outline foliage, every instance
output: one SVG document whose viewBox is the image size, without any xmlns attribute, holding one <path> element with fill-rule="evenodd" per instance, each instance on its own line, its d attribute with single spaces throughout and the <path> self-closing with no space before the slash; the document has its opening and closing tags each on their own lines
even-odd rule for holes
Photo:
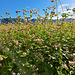
<svg viewBox="0 0 75 75">
<path fill-rule="evenodd" d="M 45 10 L 44 8 L 43 10 L 45 13 L 45 17 L 41 17 L 38 13 L 39 11 L 40 10 L 36 11 L 36 9 L 33 9 L 28 11 L 25 9 L 23 9 L 23 14 L 25 19 L 23 24 L 20 22 L 22 18 L 21 17 L 18 13 L 22 12 L 20 11 L 16 10 L 17 16 L 17 23 L 11 24 L 10 23 L 6 24 L 0 24 L 0 75 L 74 75 L 75 73 L 75 22 L 73 20 L 69 22 L 70 21 L 64 21 L 64 17 L 65 18 L 71 15 L 64 13 L 62 15 L 63 18 L 61 23 L 58 22 L 58 13 L 55 13 L 55 4 L 53 7 L 49 7 Z M 33 16 L 33 14 L 37 15 L 37 22 L 36 20 L 34 25 L 31 21 L 31 17 Z M 55 23 L 52 22 L 52 18 L 56 15 L 57 17 L 57 22 Z M 30 17 L 26 17 L 26 13 L 28 12 L 29 13 L 30 11 Z M 8 14 L 9 15 L 11 13 L 6 12 L 6 14 Z M 48 12 L 48 8 L 51 13 L 51 14 Z M 50 17 L 49 22 L 48 19 L 47 21 L 48 17 Z M 56 1 L 52 0 L 51 2 L 55 2 Z M 27 20 L 27 24 L 26 26 L 26 22 Z M 49 9 L 53 8 L 52 9 L 52 10 Z M 42 21 L 41 19 L 42 18 Z"/>
</svg>

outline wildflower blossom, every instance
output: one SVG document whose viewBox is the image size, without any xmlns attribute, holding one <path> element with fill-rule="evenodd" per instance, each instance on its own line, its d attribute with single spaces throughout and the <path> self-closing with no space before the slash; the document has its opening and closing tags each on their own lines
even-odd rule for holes
<svg viewBox="0 0 75 75">
<path fill-rule="evenodd" d="M 17 74 L 12 71 L 11 73 L 12 75 L 16 75 Z"/>
<path fill-rule="evenodd" d="M 70 66 L 71 65 L 75 65 L 75 61 L 69 61 Z"/>
<path fill-rule="evenodd" d="M 19 73 L 17 73 L 17 75 L 22 75 Z"/>
<path fill-rule="evenodd" d="M 15 43 L 17 44 L 15 45 L 19 45 L 19 42 L 14 40 L 12 41 Z"/>
<path fill-rule="evenodd" d="M 36 70 L 39 70 L 39 68 L 36 68 Z"/>
<path fill-rule="evenodd" d="M 17 13 L 18 13 L 18 11 L 14 11 Z"/>
<path fill-rule="evenodd" d="M 72 11 L 75 12 L 75 8 L 73 8 Z"/>
<path fill-rule="evenodd" d="M 7 48 L 7 52 L 8 51 L 11 49 Z"/>
<path fill-rule="evenodd" d="M 21 9 L 26 12 L 28 11 L 25 9 Z"/>
<path fill-rule="evenodd" d="M 2 14 L 1 17 L 3 18 Z"/>
<path fill-rule="evenodd" d="M 54 0 L 50 1 L 53 2 L 54 2 Z"/>
<path fill-rule="evenodd" d="M 5 11 L 6 14 L 10 15 L 10 13 Z"/>
<path fill-rule="evenodd" d="M 35 9 L 34 9 L 35 11 L 37 10 Z"/>
<path fill-rule="evenodd" d="M 51 15 L 54 15 L 55 13 L 55 11 L 51 11 Z"/>
<path fill-rule="evenodd" d="M 0 61 L 4 60 L 3 59 L 0 55 Z"/>
<path fill-rule="evenodd" d="M 43 41 L 43 39 L 34 39 L 34 41 Z"/>
<path fill-rule="evenodd" d="M 32 67 L 35 68 L 35 65 L 33 63 Z"/>
<path fill-rule="evenodd" d="M 31 18 L 29 17 L 25 17 L 27 20 Z"/>
<path fill-rule="evenodd" d="M 62 66 L 67 69 L 68 69 L 68 66 L 65 64 Z"/>
<path fill-rule="evenodd" d="M 20 13 L 21 11 L 22 10 L 17 11 Z"/>
<path fill-rule="evenodd" d="M 18 46 L 21 47 L 21 45 Z"/>
<path fill-rule="evenodd" d="M 38 14 L 38 12 L 35 13 Z"/>
<path fill-rule="evenodd" d="M 45 9 L 42 10 L 45 11 Z"/>
<path fill-rule="evenodd" d="M 10 18 L 11 20 L 11 15 Z"/>
<path fill-rule="evenodd" d="M 32 13 L 32 10 L 29 10 L 30 13 Z"/>
<path fill-rule="evenodd" d="M 19 12 L 20 14 L 21 10 L 18 10 L 14 12 L 18 13 Z"/>
<path fill-rule="evenodd" d="M 49 49 L 49 47 L 47 46 L 48 51 Z"/>
<path fill-rule="evenodd" d="M 24 11 L 23 14 L 23 15 L 27 15 Z"/>
<path fill-rule="evenodd" d="M 72 9 L 66 7 L 67 11 Z"/>
</svg>

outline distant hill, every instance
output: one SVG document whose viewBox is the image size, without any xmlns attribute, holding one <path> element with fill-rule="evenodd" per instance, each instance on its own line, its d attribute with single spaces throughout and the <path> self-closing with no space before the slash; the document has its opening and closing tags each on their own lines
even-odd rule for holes
<svg viewBox="0 0 75 75">
<path fill-rule="evenodd" d="M 7 24 L 9 21 L 9 23 L 13 23 L 17 22 L 18 19 L 17 18 L 13 18 L 9 19 L 11 18 L 5 18 L 7 19 L 2 19 L 1 23 L 2 22 Z M 20 21 L 23 22 L 23 19 Z"/>
<path fill-rule="evenodd" d="M 1 19 L 0 19 L 1 22 L 3 20 Z"/>
<path fill-rule="evenodd" d="M 17 18 L 10 18 L 12 19 L 7 18 L 5 19 L 0 19 L 0 21 L 7 24 L 9 21 L 9 23 L 13 23 L 17 22 Z M 31 19 L 31 20 L 34 24 L 36 20 L 37 22 L 37 19 Z M 68 17 L 67 21 L 70 21 L 75 19 L 69 18 Z M 57 19 L 53 20 L 51 21 L 55 23 Z M 23 22 L 25 20 L 23 19 L 20 21 Z M 59 19 L 59 23 L 60 22 L 63 20 Z M 65 20 L 65 19 L 64 18 L 64 20 Z M 40 21 L 40 20 L 39 19 L 39 21 Z"/>
</svg>

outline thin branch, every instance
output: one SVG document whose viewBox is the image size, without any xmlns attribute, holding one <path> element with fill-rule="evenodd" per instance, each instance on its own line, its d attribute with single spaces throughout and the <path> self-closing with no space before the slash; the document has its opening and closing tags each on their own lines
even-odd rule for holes
<svg viewBox="0 0 75 75">
<path fill-rule="evenodd" d="M 62 11 L 63 13 L 63 7 L 60 1 L 61 0 L 59 0 L 60 6 L 61 4 Z"/>
</svg>

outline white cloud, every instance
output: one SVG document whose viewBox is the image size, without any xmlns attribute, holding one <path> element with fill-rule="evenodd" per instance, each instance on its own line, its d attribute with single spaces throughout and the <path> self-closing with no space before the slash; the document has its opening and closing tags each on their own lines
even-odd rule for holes
<svg viewBox="0 0 75 75">
<path fill-rule="evenodd" d="M 57 19 L 57 17 L 53 17 L 52 19 Z"/>
<path fill-rule="evenodd" d="M 68 11 L 61 12 L 61 14 L 64 13 L 70 13 L 68 12 L 73 13 L 73 12 L 74 11 L 70 10 Z"/>
<path fill-rule="evenodd" d="M 31 8 L 28 6 L 26 6 L 26 8 Z"/>
<path fill-rule="evenodd" d="M 58 6 L 58 12 L 61 12 L 59 16 L 58 15 L 59 18 L 58 19 L 61 19 L 62 18 L 61 14 L 64 13 L 66 13 L 70 12 L 70 14 L 74 14 L 73 13 L 72 9 L 75 8 L 75 4 L 62 4 L 63 8 L 63 12 L 64 11 L 63 13 L 62 10 L 61 5 Z M 67 11 L 66 8 L 66 6 L 72 10 Z M 51 18 L 53 19 L 57 19 L 58 18 L 56 17 Z M 68 18 L 72 18 L 70 15 Z M 72 17 L 75 18 L 75 16 Z"/>
<path fill-rule="evenodd" d="M 62 4 L 63 7 L 68 6 L 70 5 L 68 4 Z M 61 9 L 61 5 L 60 6 L 59 4 L 58 9 Z"/>
</svg>

